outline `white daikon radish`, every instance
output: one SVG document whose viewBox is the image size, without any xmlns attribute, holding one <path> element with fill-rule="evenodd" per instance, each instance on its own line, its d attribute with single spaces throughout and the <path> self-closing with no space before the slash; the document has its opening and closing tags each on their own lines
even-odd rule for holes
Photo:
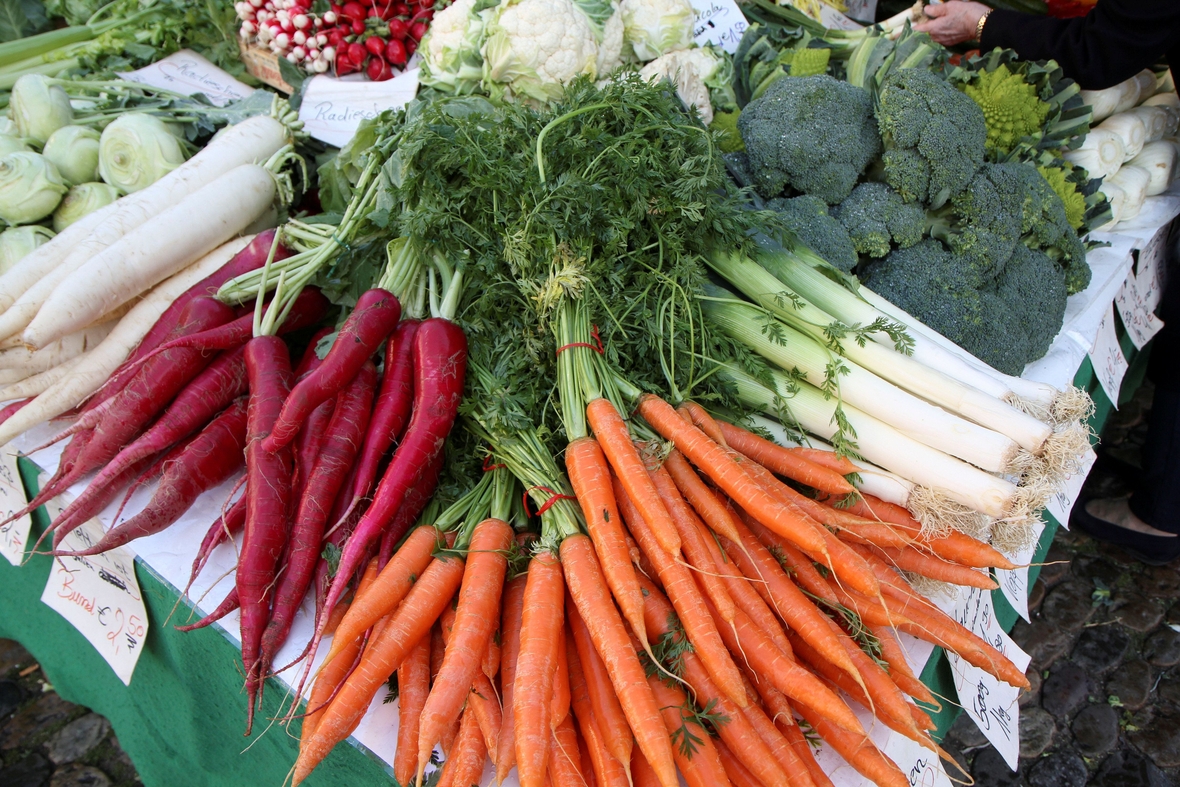
<svg viewBox="0 0 1180 787">
<path fill-rule="evenodd" d="M 146 222 L 94 257 L 55 289 L 21 335 L 26 344 L 37 349 L 83 327 L 170 276 L 242 232 L 269 209 L 276 196 L 276 182 L 268 170 L 258 164 L 246 164 L 238 167 Z"/>
<path fill-rule="evenodd" d="M 133 307 L 103 341 L 86 355 L 69 373 L 0 425 L 0 445 L 5 444 L 26 430 L 77 406 L 93 394 L 126 359 L 175 299 L 191 287 L 223 266 L 247 244 L 239 239 L 225 244 L 174 276 L 158 285 Z"/>
<path fill-rule="evenodd" d="M 0 389 L 0 402 L 37 396 L 68 375 L 74 367 L 83 362 L 88 356 L 84 354 L 71 359 L 52 369 L 31 376 L 19 382 L 6 385 Z"/>
<path fill-rule="evenodd" d="M 1146 144 L 1140 154 L 1130 161 L 1128 166 L 1140 167 L 1148 172 L 1150 178 L 1146 191 L 1146 196 L 1153 196 L 1163 193 L 1172 182 L 1176 162 L 1177 150 L 1170 141 L 1159 140 Z"/>
<path fill-rule="evenodd" d="M 1140 213 L 1150 180 L 1150 174 L 1141 167 L 1127 165 L 1122 168 L 1115 175 L 1110 178 L 1110 183 L 1122 189 L 1125 193 L 1125 199 L 1120 218 L 1120 222 L 1135 218 Z"/>
<path fill-rule="evenodd" d="M 1100 227 L 1094 228 L 1098 231 L 1109 231 L 1121 220 L 1126 199 L 1126 192 L 1108 179 L 1103 182 L 1101 187 L 1101 191 L 1106 197 L 1110 205 L 1112 217 L 1110 221 Z"/>
<path fill-rule="evenodd" d="M 101 342 L 117 324 L 117 320 L 112 320 L 85 329 L 76 333 L 65 336 L 40 350 L 33 351 L 23 348 L 0 351 L 0 370 L 22 370 L 27 374 L 34 374 L 51 369 L 91 349 Z"/>
<path fill-rule="evenodd" d="M 1168 123 L 1167 111 L 1163 108 L 1152 106 L 1140 106 L 1129 110 L 1127 114 L 1135 114 L 1143 120 L 1145 128 L 1144 145 L 1158 140 L 1165 136 Z"/>
<path fill-rule="evenodd" d="M 1065 152 L 1064 157 L 1076 165 L 1086 169 L 1091 178 L 1107 177 L 1115 173 L 1125 160 L 1125 146 L 1121 138 L 1113 132 L 1104 129 L 1094 128 L 1089 131 L 1082 143 L 1077 149 Z"/>
<path fill-rule="evenodd" d="M 1117 135 L 1122 141 L 1125 147 L 1124 162 L 1128 161 L 1139 153 L 1145 141 L 1146 133 L 1146 127 L 1141 117 L 1131 113 L 1121 113 L 1112 116 L 1103 121 L 1097 128 L 1109 131 Z"/>
</svg>

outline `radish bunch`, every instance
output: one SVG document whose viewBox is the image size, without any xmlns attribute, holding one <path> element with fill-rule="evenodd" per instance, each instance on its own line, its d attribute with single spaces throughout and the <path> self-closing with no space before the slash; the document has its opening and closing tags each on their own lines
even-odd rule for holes
<svg viewBox="0 0 1180 787">
<path fill-rule="evenodd" d="M 241 0 L 234 5 L 241 21 L 240 36 L 245 42 L 257 42 L 309 73 L 326 73 L 334 66 L 337 75 L 342 76 L 359 71 L 375 82 L 392 78 L 395 69 L 404 68 L 427 30 L 433 15 L 434 0 L 415 0 L 411 3 L 376 0 L 331 5 L 330 10 L 318 16 L 311 9 L 311 0 Z"/>
</svg>

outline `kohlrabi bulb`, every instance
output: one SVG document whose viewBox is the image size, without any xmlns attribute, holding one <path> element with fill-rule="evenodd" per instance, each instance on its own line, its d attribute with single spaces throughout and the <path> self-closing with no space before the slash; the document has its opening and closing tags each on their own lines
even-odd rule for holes
<svg viewBox="0 0 1180 787">
<path fill-rule="evenodd" d="M 47 228 L 39 225 L 30 225 L 26 226 L 12 227 L 0 233 L 0 276 L 4 273 L 29 253 L 53 237 L 54 233 Z"/>
<path fill-rule="evenodd" d="M 60 128 L 51 135 L 45 144 L 42 154 L 54 164 L 68 184 L 75 184 L 92 182 L 98 179 L 99 142 L 100 134 L 92 128 L 72 125 Z"/>
<path fill-rule="evenodd" d="M 87 182 L 71 187 L 53 214 L 53 226 L 55 232 L 60 232 L 73 223 L 88 214 L 112 203 L 120 196 L 114 187 L 102 182 Z"/>
<path fill-rule="evenodd" d="M 16 127 L 17 136 L 32 139 L 42 146 L 52 133 L 73 121 L 73 113 L 67 93 L 60 86 L 53 84 L 51 78 L 38 74 L 27 74 L 17 79 L 11 91 L 9 115 Z"/>
<path fill-rule="evenodd" d="M 99 171 L 103 180 L 125 194 L 144 189 L 186 161 L 180 141 L 158 117 L 141 113 L 132 113 L 121 116 L 105 128 L 101 136 L 99 151 Z"/>
<path fill-rule="evenodd" d="M 68 189 L 56 167 L 42 155 L 32 152 L 16 152 L 0 158 L 0 218 L 13 225 L 34 223 L 53 213 Z"/>
</svg>

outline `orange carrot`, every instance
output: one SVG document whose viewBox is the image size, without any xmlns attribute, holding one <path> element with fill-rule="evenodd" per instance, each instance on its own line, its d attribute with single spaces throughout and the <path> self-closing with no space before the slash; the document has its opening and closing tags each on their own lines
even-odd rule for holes
<svg viewBox="0 0 1180 787">
<path fill-rule="evenodd" d="M 676 787 L 677 782 L 673 757 L 656 702 L 647 683 L 644 672 L 619 615 L 612 602 L 589 538 L 580 534 L 565 538 L 561 545 L 562 564 L 571 596 L 582 619 L 589 631 L 596 650 L 606 666 L 617 696 L 638 744 L 665 787 Z"/>
<path fill-rule="evenodd" d="M 846 496 L 856 491 L 852 484 L 847 481 L 840 472 L 824 467 L 797 453 L 731 424 L 718 422 L 720 428 L 729 447 L 778 474 L 832 495 Z"/>
<path fill-rule="evenodd" d="M 552 661 L 553 667 L 550 712 L 550 724 L 552 729 L 557 729 L 568 715 L 570 706 L 570 694 L 568 672 L 567 647 L 568 631 L 564 625 L 559 631 L 554 643 Z"/>
<path fill-rule="evenodd" d="M 900 689 L 921 702 L 937 706 L 938 702 L 928 689 L 913 673 L 905 657 L 904 653 L 891 628 L 879 625 L 870 625 L 870 630 L 880 643 L 883 658 L 889 666 L 889 675 Z"/>
<path fill-rule="evenodd" d="M 605 455 L 632 501 L 638 508 L 662 548 L 670 555 L 678 554 L 681 547 L 679 536 L 668 512 L 661 502 L 648 476 L 646 466 L 636 450 L 627 427 L 612 403 L 608 399 L 600 398 L 592 401 L 587 405 L 587 419 Z"/>
<path fill-rule="evenodd" d="M 415 775 L 418 751 L 418 734 L 421 712 L 430 691 L 430 637 L 424 635 L 414 647 L 398 669 L 398 734 L 394 765 L 394 774 L 399 784 L 408 784 Z"/>
<path fill-rule="evenodd" d="M 762 783 L 737 759 L 721 739 L 716 739 L 714 744 L 732 787 L 765 787 Z"/>
<path fill-rule="evenodd" d="M 616 478 L 616 496 L 624 519 L 643 552 L 652 563 L 697 653 L 717 684 L 728 697 L 742 707 L 748 702 L 741 684 L 741 676 L 717 629 L 717 625 L 705 605 L 705 599 L 688 569 L 660 549 L 646 523 Z"/>
<path fill-rule="evenodd" d="M 591 702 L 577 648 L 572 642 L 567 642 L 567 654 L 570 676 L 571 704 L 580 729 L 585 752 L 591 761 L 596 783 L 605 787 L 625 787 L 631 780 L 627 773 L 633 759 L 621 762 L 610 754 L 599 727 Z M 659 784 L 652 771 L 652 778 L 657 787 Z M 627 735 L 630 743 L 632 739 L 628 728 Z M 633 752 L 640 751 L 635 747 L 631 747 Z"/>
<path fill-rule="evenodd" d="M 721 535 L 736 541 L 738 537 L 733 521 L 734 515 L 704 483 L 678 450 L 673 449 L 665 460 L 664 466 L 668 471 L 680 492 L 710 529 Z"/>
<path fill-rule="evenodd" d="M 400 665 L 409 651 L 429 630 L 459 586 L 463 574 L 464 562 L 462 558 L 447 555 L 437 557 L 431 562 L 384 627 L 373 639 L 362 655 L 360 663 L 344 683 L 335 698 L 325 710 L 310 740 L 301 748 L 294 771 L 293 784 L 301 783 L 316 765 L 323 760 L 334 746 L 353 732 L 376 693 Z"/>
<path fill-rule="evenodd" d="M 712 566 L 712 558 L 702 536 L 698 518 L 681 495 L 668 473 L 663 467 L 648 471 L 654 486 L 669 513 L 680 537 L 683 554 L 695 571 L 694 577 L 720 613 L 722 621 L 732 622 L 735 606 L 727 588 Z"/>
<path fill-rule="evenodd" d="M 418 527 L 409 535 L 365 593 L 359 592 L 338 626 L 324 663 L 329 663 L 344 644 L 359 636 L 379 619 L 396 607 L 409 592 L 416 578 L 421 575 L 431 560 L 432 554 L 440 541 L 439 533 L 433 526 Z"/>
<path fill-rule="evenodd" d="M 825 616 L 816 606 L 792 581 L 772 554 L 757 539 L 740 519 L 737 523 L 742 541 L 740 545 L 725 541 L 724 546 L 728 555 L 753 582 L 754 587 L 792 629 L 838 667 L 859 680 L 857 672 L 840 642 L 828 629 Z"/>
<path fill-rule="evenodd" d="M 572 601 L 567 599 L 568 618 L 572 635 L 568 647 L 576 648 L 590 706 L 593 711 L 599 733 L 608 752 L 620 763 L 630 763 L 634 739 L 605 665 L 595 649 L 589 631 Z"/>
<path fill-rule="evenodd" d="M 683 421 L 668 404 L 658 397 L 648 394 L 641 397 L 639 411 L 652 427 L 664 437 L 674 442 L 677 448 L 731 498 L 769 527 L 796 542 L 810 554 L 826 555 L 826 547 L 813 525 L 801 519 L 776 500 L 746 473 L 727 451 L 694 426 Z"/>
<path fill-rule="evenodd" d="M 643 603 L 633 564 L 630 559 L 626 537 L 615 499 L 607 461 L 597 441 L 591 437 L 572 441 L 566 449 L 565 460 L 569 479 L 585 518 L 589 535 L 594 544 L 607 583 L 626 620 L 642 643 L 647 643 L 643 620 Z"/>
<path fill-rule="evenodd" d="M 689 413 L 690 421 L 704 432 L 708 437 L 724 447 L 729 447 L 718 422 L 701 406 L 695 402 L 687 401 L 682 407 Z"/>
<path fill-rule="evenodd" d="M 554 646 L 563 623 L 564 589 L 561 566 L 556 555 L 549 551 L 540 551 L 530 560 L 522 614 L 520 649 L 513 689 L 516 763 L 522 787 L 539 787 L 543 784 L 548 766 Z"/>
<path fill-rule="evenodd" d="M 522 573 L 509 580 L 503 592 L 503 608 L 501 620 L 502 645 L 501 650 L 502 722 L 495 760 L 497 781 L 502 783 L 515 763 L 515 750 L 513 689 L 520 646 L 520 629 L 527 575 Z"/>
<path fill-rule="evenodd" d="M 487 678 L 491 681 L 495 679 L 500 667 L 501 657 L 501 632 L 499 628 L 499 621 L 497 618 L 494 622 L 496 628 L 489 640 L 488 646 L 481 661 L 480 669 Z"/>
<path fill-rule="evenodd" d="M 734 754 L 764 785 L 790 784 L 789 780 L 766 745 L 750 725 L 739 707 L 723 694 L 713 682 L 696 653 L 690 651 L 684 654 L 682 660 L 684 678 L 693 689 L 697 703 L 707 706 L 711 702 L 715 711 L 727 716 L 729 722 L 720 726 L 718 734 Z M 677 623 L 675 613 L 669 601 L 653 583 L 641 577 L 640 582 L 645 592 L 645 621 L 650 632 L 663 636 L 671 634 Z"/>
<path fill-rule="evenodd" d="M 630 766 L 630 772 L 632 776 L 634 787 L 659 787 L 660 782 L 654 770 L 644 757 L 641 749 L 637 747 L 633 751 L 633 757 Z"/>
<path fill-rule="evenodd" d="M 831 722 L 823 713 L 816 711 L 801 705 L 797 710 L 831 747 L 838 752 L 852 767 L 879 787 L 909 787 L 909 782 L 899 768 L 879 751 L 866 735 L 851 732 Z"/>
<path fill-rule="evenodd" d="M 902 570 L 953 584 L 980 588 L 984 590 L 992 590 L 998 587 L 994 580 L 986 573 L 943 560 L 911 548 L 899 549 L 872 547 L 884 560 Z"/>
<path fill-rule="evenodd" d="M 567 713 L 559 725 L 551 731 L 549 771 L 554 787 L 587 787 L 588 782 L 581 765 L 582 759 L 578 744 L 577 733 L 573 725 L 573 719 Z"/>
<path fill-rule="evenodd" d="M 455 619 L 439 672 L 421 715 L 419 738 L 417 776 L 420 783 L 427 762 L 443 731 L 459 716 L 476 675 L 481 673 L 481 663 L 494 629 L 507 567 L 506 553 L 512 542 L 514 534 L 512 527 L 500 519 L 488 518 L 478 524 L 472 534 L 455 612 Z"/>
<path fill-rule="evenodd" d="M 928 551 L 942 559 L 974 568 L 997 568 L 1005 570 L 1013 570 L 1019 567 L 992 546 L 959 531 L 952 531 L 944 537 L 927 539 L 920 539 L 913 542 L 913 546 Z"/>
<path fill-rule="evenodd" d="M 811 746 L 800 727 L 792 718 L 790 723 L 779 723 L 776 719 L 776 725 L 792 747 L 806 768 L 816 787 L 834 787 L 829 777 L 815 759 L 814 752 Z"/>
<path fill-rule="evenodd" d="M 655 674 L 648 677 L 648 682 L 660 706 L 665 727 L 669 736 L 677 736 L 678 743 L 673 751 L 679 769 L 689 787 L 723 787 L 729 784 L 729 780 L 709 734 L 697 721 L 692 714 L 692 704 L 682 690 L 664 683 L 661 675 Z"/>
<path fill-rule="evenodd" d="M 790 776 L 793 787 L 816 787 L 804 763 L 794 749 L 771 720 L 758 705 L 752 703 L 743 713 L 754 731 L 761 737 L 784 772 Z"/>
<path fill-rule="evenodd" d="M 486 750 L 483 737 L 473 714 L 465 711 L 462 715 L 459 733 L 443 765 L 442 773 L 436 787 L 467 787 L 471 785 L 478 784 L 483 772 L 486 758 Z"/>
<path fill-rule="evenodd" d="M 813 463 L 833 470 L 844 476 L 858 472 L 859 468 L 849 458 L 840 456 L 833 451 L 817 448 L 801 446 L 786 449 Z"/>
<path fill-rule="evenodd" d="M 467 700 L 467 710 L 474 713 L 484 741 L 488 756 L 495 766 L 495 747 L 498 743 L 502 721 L 502 710 L 493 685 L 482 672 L 477 674 Z"/>
</svg>

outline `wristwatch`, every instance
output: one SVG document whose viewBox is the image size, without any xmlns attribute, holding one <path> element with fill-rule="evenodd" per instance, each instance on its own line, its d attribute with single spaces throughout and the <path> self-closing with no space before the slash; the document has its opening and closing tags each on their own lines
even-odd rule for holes
<svg viewBox="0 0 1180 787">
<path fill-rule="evenodd" d="M 975 39 L 978 41 L 981 40 L 985 24 L 988 17 L 993 9 L 989 9 L 980 17 L 977 23 Z"/>
</svg>

